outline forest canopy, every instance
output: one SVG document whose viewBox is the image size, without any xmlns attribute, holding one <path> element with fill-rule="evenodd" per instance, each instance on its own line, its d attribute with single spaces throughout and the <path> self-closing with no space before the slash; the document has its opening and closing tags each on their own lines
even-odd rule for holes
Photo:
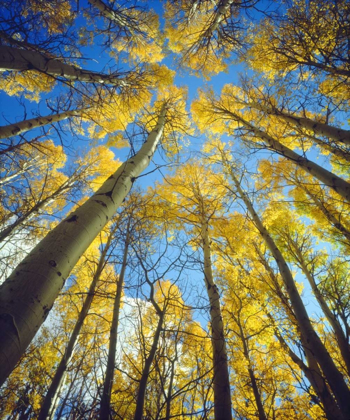
<svg viewBox="0 0 350 420">
<path fill-rule="evenodd" d="M 350 420 L 350 147 L 350 3 L 346 0 L 50 0 L 0 0 L 0 419 L 11 420 L 112 420 L 290 420 Z"/>
</svg>

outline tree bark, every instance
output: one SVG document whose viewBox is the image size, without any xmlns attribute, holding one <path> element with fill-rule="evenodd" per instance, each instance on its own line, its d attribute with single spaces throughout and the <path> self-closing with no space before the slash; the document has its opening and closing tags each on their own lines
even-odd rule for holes
<svg viewBox="0 0 350 420">
<path fill-rule="evenodd" d="M 305 352 L 309 366 L 306 365 L 291 349 L 279 332 L 277 328 L 275 328 L 275 334 L 283 348 L 291 359 L 303 372 L 310 383 L 311 386 L 322 404 L 328 420 L 345 420 L 334 400 L 320 372 L 318 365 L 314 363 L 312 358 L 310 358 L 310 351 Z M 270 319 L 272 318 L 270 314 L 268 314 Z"/>
<path fill-rule="evenodd" d="M 102 186 L 93 196 L 73 212 L 45 237 L 19 265 L 8 279 L 1 285 L 0 304 L 0 336 L 2 337 L 0 345 L 0 385 L 4 382 L 16 364 L 48 314 L 69 273 L 96 236 L 113 216 L 130 189 L 137 176 L 149 165 L 162 134 L 165 122 L 166 103 L 164 103 L 156 124 L 138 153 L 126 161 Z"/>
<path fill-rule="evenodd" d="M 43 401 L 39 415 L 37 420 L 52 420 L 55 414 L 56 406 L 55 402 L 58 398 L 58 394 L 60 389 L 68 366 L 74 352 L 74 349 L 78 339 L 81 329 L 90 309 L 95 293 L 96 287 L 106 262 L 107 255 L 112 239 L 112 234 L 110 234 L 106 244 L 100 257 L 99 262 L 91 283 L 86 297 L 70 338 L 64 354 L 57 368 L 50 386 Z"/>
<path fill-rule="evenodd" d="M 350 418 L 350 392 L 342 375 L 337 368 L 333 360 L 322 342 L 313 327 L 307 313 L 298 291 L 291 272 L 279 249 L 256 213 L 252 204 L 242 189 L 239 182 L 233 172 L 232 168 L 229 168 L 231 177 L 241 198 L 244 202 L 255 224 L 277 264 L 284 283 L 300 329 L 304 341 L 303 345 L 310 350 L 323 372 L 335 396 L 342 413 L 345 418 Z"/>
<path fill-rule="evenodd" d="M 62 121 L 75 116 L 80 116 L 83 110 L 74 110 L 60 113 L 45 117 L 38 117 L 26 120 L 16 123 L 5 126 L 0 127 L 0 139 L 8 138 L 14 136 L 19 135 L 33 129 L 37 128 L 56 122 Z"/>
<path fill-rule="evenodd" d="M 136 403 L 136 407 L 134 416 L 134 420 L 143 420 L 143 411 L 145 399 L 146 389 L 148 379 L 152 363 L 154 359 L 156 352 L 162 328 L 165 314 L 165 309 L 162 311 L 160 311 L 158 306 L 157 314 L 158 312 L 158 321 L 157 326 L 153 340 L 151 349 L 149 354 L 145 361 L 145 364 L 142 373 L 139 385 L 137 398 Z"/>
<path fill-rule="evenodd" d="M 5 46 L 0 46 L 0 71 L 19 71 L 36 70 L 57 78 L 63 78 L 72 82 L 77 81 L 91 83 L 103 84 L 117 86 L 124 86 L 125 82 L 124 80 L 114 75 L 110 75 L 81 69 L 73 65 L 67 64 L 59 60 L 50 58 L 44 54 L 37 52 Z"/>
<path fill-rule="evenodd" d="M 270 107 L 261 104 L 257 102 L 251 102 L 247 104 L 247 105 L 258 110 L 265 112 L 269 115 L 273 115 L 282 119 L 286 122 L 290 123 L 295 126 L 312 131 L 316 134 L 326 137 L 345 144 L 350 146 L 350 131 L 341 129 L 333 126 L 304 117 L 298 116 Z"/>
<path fill-rule="evenodd" d="M 302 168 L 316 178 L 325 185 L 331 188 L 349 202 L 350 202 L 350 184 L 341 178 L 306 158 L 296 153 L 265 132 L 255 127 L 241 117 L 235 114 L 229 113 L 229 114 L 260 138 L 266 141 L 270 149 L 271 149 L 287 158 Z"/>
<path fill-rule="evenodd" d="M 240 333 L 240 337 L 243 347 L 243 353 L 246 360 L 248 364 L 248 371 L 251 382 L 252 387 L 255 400 L 258 410 L 259 416 L 259 420 L 267 420 L 262 401 L 257 382 L 255 375 L 250 358 L 249 351 L 246 338 L 239 318 L 237 323 L 239 328 Z"/>
<path fill-rule="evenodd" d="M 232 420 L 231 396 L 228 363 L 228 358 L 226 348 L 219 293 L 213 277 L 212 270 L 211 253 L 210 240 L 208 232 L 208 222 L 203 218 L 201 222 L 201 234 L 202 246 L 204 257 L 204 277 L 210 305 L 210 315 L 212 335 L 213 367 L 214 376 L 213 379 L 214 403 L 214 415 L 216 420 Z"/>
<path fill-rule="evenodd" d="M 346 366 L 348 374 L 350 374 L 350 348 L 342 328 L 340 324 L 335 316 L 332 312 L 320 291 L 317 285 L 313 276 L 309 270 L 305 261 L 304 257 L 301 252 L 296 243 L 292 239 L 292 244 L 296 258 L 300 265 L 300 267 L 305 275 L 310 285 L 316 299 L 320 306 L 326 318 L 330 324 L 332 328 L 342 356 Z"/>
<path fill-rule="evenodd" d="M 112 323 L 110 331 L 108 355 L 107 363 L 100 406 L 100 411 L 99 416 L 100 420 L 110 420 L 110 409 L 111 393 L 113 385 L 117 343 L 118 335 L 118 329 L 120 308 L 122 292 L 127 261 L 130 236 L 130 218 L 127 229 L 122 265 L 119 278 L 117 281 L 117 290 L 114 302 Z"/>
</svg>

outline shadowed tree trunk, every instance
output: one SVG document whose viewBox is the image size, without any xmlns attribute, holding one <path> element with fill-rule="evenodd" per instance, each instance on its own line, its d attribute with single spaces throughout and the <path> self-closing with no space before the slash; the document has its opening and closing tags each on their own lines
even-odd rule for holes
<svg viewBox="0 0 350 420">
<path fill-rule="evenodd" d="M 279 249 L 256 213 L 252 204 L 242 189 L 238 180 L 233 172 L 233 168 L 229 166 L 227 162 L 224 163 L 229 172 L 239 195 L 244 202 L 257 228 L 274 258 L 277 264 L 288 294 L 303 340 L 304 347 L 310 350 L 311 354 L 314 356 L 322 370 L 334 394 L 345 419 L 350 418 L 350 392 L 342 375 L 337 368 L 333 360 L 322 342 L 313 327 L 307 313 L 298 291 L 291 272 Z"/>
<path fill-rule="evenodd" d="M 61 78 L 72 82 L 77 81 L 81 82 L 103 84 L 117 86 L 122 86 L 126 83 L 123 79 L 111 74 L 111 75 L 84 70 L 56 59 L 53 59 L 40 52 L 32 51 L 5 46 L 0 46 L 0 71 L 19 71 L 36 70 L 54 77 Z"/>
<path fill-rule="evenodd" d="M 224 332 L 219 293 L 213 277 L 212 270 L 211 253 L 210 240 L 208 232 L 208 223 L 203 216 L 201 223 L 201 234 L 202 246 L 204 257 L 204 274 L 206 287 L 210 305 L 210 314 L 212 338 L 213 362 L 213 369 L 214 375 L 213 380 L 214 402 L 214 414 L 216 420 L 232 420 L 231 397 L 227 353 Z"/>
<path fill-rule="evenodd" d="M 7 138 L 14 136 L 19 135 L 33 129 L 37 128 L 56 122 L 62 121 L 75 116 L 81 116 L 83 110 L 75 110 L 71 111 L 68 111 L 53 115 L 44 117 L 38 117 L 26 120 L 16 123 L 5 126 L 0 127 L 0 139 Z"/>
<path fill-rule="evenodd" d="M 113 385 L 115 364 L 118 333 L 119 316 L 122 292 L 127 261 L 130 237 L 130 217 L 129 219 L 126 235 L 122 264 L 120 274 L 117 280 L 117 289 L 114 302 L 112 323 L 110 331 L 108 355 L 107 363 L 100 406 L 100 412 L 99 416 L 100 420 L 110 420 L 110 409 L 111 393 Z"/>
</svg>

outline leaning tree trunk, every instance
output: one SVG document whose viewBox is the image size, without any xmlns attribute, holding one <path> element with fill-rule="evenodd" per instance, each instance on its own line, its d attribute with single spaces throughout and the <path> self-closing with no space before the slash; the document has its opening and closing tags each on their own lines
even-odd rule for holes
<svg viewBox="0 0 350 420">
<path fill-rule="evenodd" d="M 87 0 L 90 4 L 98 9 L 102 16 L 114 22 L 121 28 L 128 31 L 132 34 L 135 32 L 141 33 L 139 26 L 130 18 L 129 21 L 126 17 L 125 13 L 122 11 L 118 12 L 110 7 L 101 0 Z"/>
<path fill-rule="evenodd" d="M 42 127 L 49 124 L 65 120 L 71 117 L 78 116 L 82 114 L 83 110 L 75 110 L 71 111 L 68 111 L 53 115 L 44 117 L 38 117 L 26 120 L 16 123 L 0 127 L 0 139 L 8 138 L 14 136 L 19 135 L 33 129 Z"/>
<path fill-rule="evenodd" d="M 257 228 L 274 258 L 277 264 L 288 294 L 302 336 L 305 340 L 304 344 L 308 347 L 320 366 L 334 394 L 342 413 L 345 418 L 350 418 L 350 391 L 342 375 L 339 371 L 330 355 L 314 329 L 312 325 L 289 268 L 279 249 L 256 213 L 252 204 L 242 189 L 239 182 L 233 172 L 232 168 L 229 168 L 230 174 L 239 195 L 244 202 Z"/>
<path fill-rule="evenodd" d="M 214 415 L 216 420 L 232 420 L 231 398 L 229 374 L 228 364 L 228 360 L 225 341 L 222 315 L 221 311 L 220 300 L 218 289 L 214 281 L 212 270 L 210 240 L 208 230 L 208 223 L 204 218 L 201 222 L 201 234 L 202 246 L 204 257 L 204 275 L 206 287 L 210 305 L 210 314 L 212 338 L 213 364 L 213 369 Z"/>
<path fill-rule="evenodd" d="M 275 334 L 281 345 L 291 359 L 303 372 L 310 383 L 311 386 L 317 396 L 320 400 L 322 404 L 328 420 L 345 420 L 333 398 L 321 373 L 317 364 L 310 356 L 310 351 L 305 352 L 308 364 L 308 366 L 296 355 L 285 341 L 275 326 Z M 268 313 L 269 318 L 273 320 L 272 316 Z"/>
<path fill-rule="evenodd" d="M 90 309 L 95 293 L 96 287 L 106 262 L 107 255 L 112 239 L 112 233 L 110 233 L 109 237 L 100 257 L 97 267 L 82 307 L 67 346 L 64 354 L 57 368 L 49 388 L 43 401 L 39 415 L 37 420 L 50 420 L 54 418 L 56 407 L 55 403 L 58 399 L 58 394 L 60 389 L 66 372 L 74 351 L 81 329 Z"/>
<path fill-rule="evenodd" d="M 100 412 L 99 416 L 100 420 L 110 420 L 110 407 L 111 395 L 114 378 L 114 374 L 118 333 L 119 316 L 122 292 L 127 261 L 128 252 L 130 236 L 130 218 L 129 220 L 126 236 L 123 258 L 121 270 L 119 278 L 117 281 L 117 290 L 114 302 L 112 323 L 110 331 L 108 355 L 106 370 L 100 406 Z"/>
<path fill-rule="evenodd" d="M 296 363 L 304 373 L 322 404 L 328 420 L 345 420 L 340 411 L 327 385 L 316 361 L 314 356 L 309 349 L 305 339 L 302 335 L 294 312 L 278 283 L 277 279 L 270 266 L 261 253 L 256 247 L 262 263 L 268 272 L 271 279 L 276 288 L 276 292 L 282 303 L 282 304 L 291 323 L 296 327 L 308 365 L 305 364 L 291 349 L 279 333 L 278 329 L 272 316 L 267 310 L 265 312 L 274 327 L 276 337 L 277 337 L 283 347 L 294 363 Z M 262 307 L 266 307 L 264 303 L 260 302 Z"/>
<path fill-rule="evenodd" d="M 235 114 L 228 112 L 228 114 L 241 123 L 258 137 L 267 142 L 269 148 L 295 163 L 296 164 L 316 178 L 325 185 L 331 188 L 349 202 L 350 202 L 350 184 L 341 178 L 306 158 L 296 153 L 265 132 L 257 128 L 241 117 Z"/>
<path fill-rule="evenodd" d="M 324 136 L 329 138 L 335 141 L 350 145 L 350 131 L 342 129 L 317 121 L 308 118 L 295 115 L 273 108 L 260 104 L 256 102 L 248 103 L 249 106 L 267 113 L 267 114 L 275 116 L 297 127 L 311 131 L 318 135 Z"/>
<path fill-rule="evenodd" d="M 250 357 L 247 343 L 247 339 L 244 334 L 243 329 L 239 318 L 237 323 L 239 328 L 239 334 L 243 347 L 243 353 L 245 358 L 248 365 L 248 371 L 254 396 L 258 411 L 259 416 L 259 420 L 267 420 L 261 396 L 255 375 Z"/>
<path fill-rule="evenodd" d="M 156 125 L 137 154 L 128 160 L 112 175 L 105 182 L 100 189 L 81 206 L 74 211 L 44 238 L 19 265 L 8 279 L 1 285 L 0 304 L 0 385 L 4 382 L 47 316 L 68 275 L 79 259 L 100 231 L 113 216 L 127 194 L 136 178 L 149 164 L 162 134 L 165 122 L 166 104 L 164 103 Z"/>
<path fill-rule="evenodd" d="M 114 75 L 110 75 L 81 69 L 73 65 L 67 64 L 57 59 L 53 59 L 42 53 L 38 52 L 21 49 L 5 46 L 0 46 L 0 71 L 20 71 L 35 70 L 51 76 L 71 81 L 76 81 L 117 86 L 122 86 L 126 83 L 124 80 Z"/>
<path fill-rule="evenodd" d="M 291 244 L 293 245 L 295 254 L 300 266 L 308 281 L 315 297 L 321 308 L 326 318 L 331 326 L 335 336 L 342 357 L 345 363 L 348 374 L 350 374 L 350 348 L 340 323 L 329 307 L 324 297 L 320 291 L 311 272 L 309 270 L 305 261 L 302 253 L 295 242 Z"/>
</svg>

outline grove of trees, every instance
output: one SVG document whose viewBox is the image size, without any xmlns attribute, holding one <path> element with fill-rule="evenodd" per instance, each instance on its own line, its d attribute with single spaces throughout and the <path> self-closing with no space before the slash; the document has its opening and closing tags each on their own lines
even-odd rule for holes
<svg viewBox="0 0 350 420">
<path fill-rule="evenodd" d="M 0 419 L 13 420 L 115 420 L 290 420 L 350 420 L 350 119 L 350 3 L 346 0 L 0 0 L 0 363 Z"/>
</svg>

